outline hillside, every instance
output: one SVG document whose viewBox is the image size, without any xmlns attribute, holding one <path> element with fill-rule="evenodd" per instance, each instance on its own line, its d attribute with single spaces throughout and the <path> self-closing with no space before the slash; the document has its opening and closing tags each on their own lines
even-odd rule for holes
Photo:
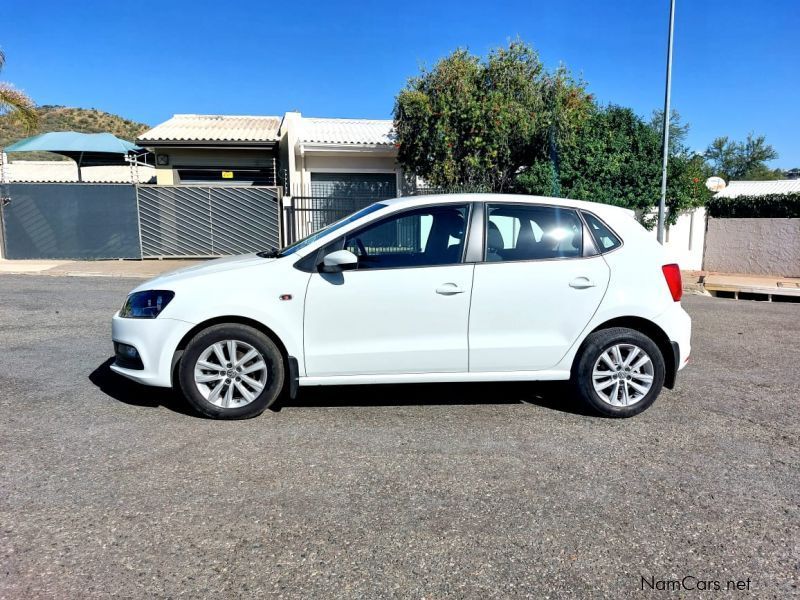
<svg viewBox="0 0 800 600">
<path fill-rule="evenodd" d="M 0 115 L 0 149 L 21 139 L 40 133 L 54 131 L 74 131 L 88 133 L 109 132 L 116 136 L 129 141 L 134 141 L 139 134 L 149 129 L 148 125 L 125 119 L 119 116 L 94 109 L 72 108 L 60 106 L 43 106 L 36 108 L 40 115 L 40 125 L 38 130 L 32 133 L 27 133 L 13 121 L 9 115 Z M 48 160 L 67 159 L 54 154 L 43 152 L 35 153 L 21 153 L 12 155 L 13 159 L 28 160 Z"/>
</svg>

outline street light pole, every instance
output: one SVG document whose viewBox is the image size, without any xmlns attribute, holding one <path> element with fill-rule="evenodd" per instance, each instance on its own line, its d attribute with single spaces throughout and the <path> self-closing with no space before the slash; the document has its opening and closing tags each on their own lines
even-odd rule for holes
<svg viewBox="0 0 800 600">
<path fill-rule="evenodd" d="M 670 0 L 670 9 L 668 42 L 665 103 L 663 117 L 663 149 L 662 172 L 661 191 L 658 214 L 657 241 L 662 244 L 664 243 L 665 207 L 667 183 L 667 170 L 669 150 L 670 99 L 671 93 L 672 57 L 674 22 L 675 0 Z"/>
</svg>

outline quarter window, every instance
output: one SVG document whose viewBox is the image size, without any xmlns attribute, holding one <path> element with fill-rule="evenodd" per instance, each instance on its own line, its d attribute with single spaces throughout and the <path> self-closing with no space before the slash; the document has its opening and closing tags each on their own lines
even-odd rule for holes
<svg viewBox="0 0 800 600">
<path fill-rule="evenodd" d="M 582 212 L 584 218 L 595 240 L 600 252 L 604 253 L 614 249 L 621 245 L 621 239 L 615 234 L 601 221 L 593 214 L 586 212 Z"/>
<path fill-rule="evenodd" d="M 555 207 L 508 204 L 503 205 L 489 204 L 487 208 L 488 219 L 486 241 L 486 261 L 514 261 L 580 257 L 582 253 L 583 235 L 583 226 L 577 214 L 574 210 Z"/>
<path fill-rule="evenodd" d="M 465 240 L 465 233 L 468 210 L 466 205 L 446 205 L 421 208 L 388 217 L 374 224 L 347 235 L 343 247 L 359 257 L 358 269 L 417 267 L 455 264 L 461 262 Z"/>
</svg>

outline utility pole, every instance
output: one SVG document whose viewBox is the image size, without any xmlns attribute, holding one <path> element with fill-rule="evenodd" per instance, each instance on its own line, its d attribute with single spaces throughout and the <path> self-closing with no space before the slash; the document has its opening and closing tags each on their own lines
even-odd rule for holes
<svg viewBox="0 0 800 600">
<path fill-rule="evenodd" d="M 663 117 L 663 149 L 662 172 L 661 191 L 658 214 L 657 241 L 663 245 L 664 242 L 665 209 L 667 182 L 667 170 L 669 150 L 670 101 L 671 91 L 672 57 L 674 22 L 675 0 L 670 0 L 670 9 L 668 43 L 666 80 L 665 103 Z"/>
</svg>

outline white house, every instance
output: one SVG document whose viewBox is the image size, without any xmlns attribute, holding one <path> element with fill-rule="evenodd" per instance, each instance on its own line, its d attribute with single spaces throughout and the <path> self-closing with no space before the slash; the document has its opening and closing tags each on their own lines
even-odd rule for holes
<svg viewBox="0 0 800 600">
<path fill-rule="evenodd" d="M 162 185 L 191 184 L 218 185 L 280 185 L 289 196 L 338 197 L 370 197 L 374 199 L 397 196 L 403 189 L 402 171 L 397 161 L 397 149 L 391 120 L 324 118 L 306 118 L 299 112 L 287 112 L 283 117 L 265 116 L 178 114 L 139 136 L 137 143 L 156 153 L 157 184 Z"/>
<path fill-rule="evenodd" d="M 403 189 L 403 173 L 398 161 L 392 120 L 321 118 L 304 117 L 298 112 L 288 112 L 284 117 L 280 130 L 280 160 L 289 193 L 294 196 L 312 196 L 319 197 L 342 196 L 350 197 L 370 196 L 374 199 L 397 196 Z"/>
<path fill-rule="evenodd" d="M 276 186 L 278 132 L 281 122 L 280 117 L 271 116 L 223 115 L 178 114 L 140 135 L 135 142 L 155 153 L 157 180 L 158 185 L 234 185 L 238 186 L 261 185 Z"/>
</svg>

